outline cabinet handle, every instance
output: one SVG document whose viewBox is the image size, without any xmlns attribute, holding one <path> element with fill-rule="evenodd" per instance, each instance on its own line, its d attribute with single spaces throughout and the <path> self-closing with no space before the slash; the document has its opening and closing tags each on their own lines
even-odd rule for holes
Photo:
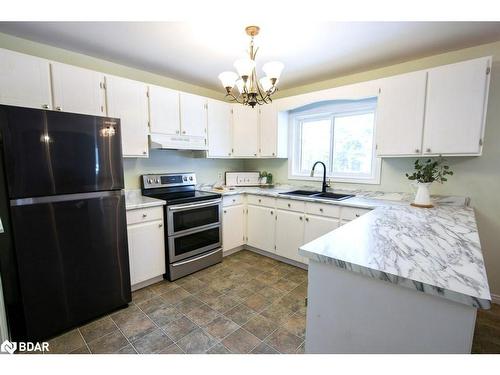
<svg viewBox="0 0 500 375">
<path fill-rule="evenodd" d="M 162 226 L 164 225 L 160 223 L 158 226 L 160 228 L 164 227 Z"/>
<path fill-rule="evenodd" d="M 41 107 L 44 109 L 49 109 L 49 105 L 47 104 L 43 104 Z"/>
<path fill-rule="evenodd" d="M 417 149 L 415 149 L 415 153 L 420 153 L 420 151 L 417 147 Z"/>
<path fill-rule="evenodd" d="M 258 199 L 258 202 L 261 203 L 261 199 Z"/>
<path fill-rule="evenodd" d="M 309 218 L 305 217 L 307 218 L 305 218 L 306 222 L 309 222 Z"/>
<path fill-rule="evenodd" d="M 57 106 L 56 109 L 58 111 L 62 111 L 62 107 L 61 106 Z"/>
<path fill-rule="evenodd" d="M 232 199 L 232 202 L 236 202 L 236 200 L 234 199 Z"/>
<path fill-rule="evenodd" d="M 273 215 L 273 211 L 271 209 L 270 214 Z"/>
<path fill-rule="evenodd" d="M 254 156 L 257 156 L 257 153 L 254 153 Z"/>
<path fill-rule="evenodd" d="M 289 202 L 287 205 L 290 209 L 291 205 Z"/>
<path fill-rule="evenodd" d="M 222 212 L 225 214 L 228 212 L 225 210 Z"/>
<path fill-rule="evenodd" d="M 275 156 L 275 153 L 273 151 L 272 156 Z"/>
<path fill-rule="evenodd" d="M 182 134 L 186 134 L 186 131 L 182 131 Z"/>
<path fill-rule="evenodd" d="M 319 211 L 322 212 L 324 211 L 323 208 L 319 208 Z"/>
<path fill-rule="evenodd" d="M 145 218 L 147 217 L 147 214 L 142 214 L 142 217 Z"/>
<path fill-rule="evenodd" d="M 428 147 L 426 150 L 427 153 L 430 153 L 431 151 L 430 147 L 429 149 Z"/>
<path fill-rule="evenodd" d="M 303 218 L 301 215 L 299 218 L 302 222 Z"/>
<path fill-rule="evenodd" d="M 142 154 L 145 155 L 148 153 L 145 151 L 143 151 Z"/>
<path fill-rule="evenodd" d="M 355 214 L 356 217 L 360 217 L 360 214 Z"/>
<path fill-rule="evenodd" d="M 179 134 L 181 132 L 178 130 L 176 130 L 176 134 Z"/>
</svg>

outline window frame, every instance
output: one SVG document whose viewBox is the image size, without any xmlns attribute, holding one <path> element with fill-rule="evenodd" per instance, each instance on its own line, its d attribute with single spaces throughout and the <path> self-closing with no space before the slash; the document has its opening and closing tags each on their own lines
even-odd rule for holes
<svg viewBox="0 0 500 375">
<path fill-rule="evenodd" d="M 289 113 L 289 151 L 290 159 L 288 165 L 288 180 L 322 181 L 322 176 L 323 172 L 320 168 L 315 170 L 315 174 L 312 178 L 309 171 L 300 170 L 302 154 L 302 125 L 305 120 L 315 119 L 319 120 L 330 119 L 330 148 L 328 164 L 327 177 L 330 181 L 335 182 L 363 184 L 380 184 L 381 174 L 381 158 L 376 156 L 376 113 L 377 103 L 376 98 L 368 98 L 370 99 L 330 101 L 315 103 Z M 335 124 L 335 118 L 356 115 L 361 115 L 373 112 L 374 118 L 372 145 L 372 170 L 369 175 L 365 175 L 345 173 L 333 173 L 334 138 Z"/>
</svg>

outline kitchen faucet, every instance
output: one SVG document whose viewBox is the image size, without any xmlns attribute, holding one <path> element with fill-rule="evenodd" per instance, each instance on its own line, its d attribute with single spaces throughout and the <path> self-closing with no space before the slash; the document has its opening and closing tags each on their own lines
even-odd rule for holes
<svg viewBox="0 0 500 375">
<path fill-rule="evenodd" d="M 321 164 L 323 167 L 323 174 L 322 189 L 322 193 L 325 193 L 326 191 L 327 186 L 326 179 L 326 166 L 323 162 L 319 161 L 316 161 L 313 166 L 311 172 L 310 176 L 313 177 L 314 175 L 315 168 L 317 164 Z"/>
</svg>

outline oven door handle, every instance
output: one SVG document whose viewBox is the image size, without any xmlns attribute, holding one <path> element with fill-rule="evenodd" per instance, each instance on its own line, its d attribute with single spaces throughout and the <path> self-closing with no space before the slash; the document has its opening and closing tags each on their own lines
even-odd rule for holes
<svg viewBox="0 0 500 375">
<path fill-rule="evenodd" d="M 190 209 L 208 206 L 219 204 L 222 200 L 223 199 L 219 199 L 215 200 L 211 200 L 206 202 L 182 205 L 178 205 L 170 206 L 168 207 L 169 211 L 174 211 Z"/>
<path fill-rule="evenodd" d="M 219 248 L 209 253 L 204 254 L 195 258 L 171 264 L 174 267 L 180 266 L 186 264 L 199 260 L 212 255 L 222 250 L 222 248 Z"/>
</svg>

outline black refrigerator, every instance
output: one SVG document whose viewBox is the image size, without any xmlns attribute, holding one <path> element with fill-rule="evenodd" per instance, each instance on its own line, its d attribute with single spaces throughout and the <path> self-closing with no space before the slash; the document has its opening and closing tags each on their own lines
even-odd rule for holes
<svg viewBox="0 0 500 375">
<path fill-rule="evenodd" d="M 125 210 L 124 185 L 121 146 L 120 123 L 118 119 L 0 105 L 0 217 L 4 231 L 0 235 L 0 267 L 7 318 L 11 339 L 15 341 L 38 341 L 47 339 L 81 324 L 126 305 L 131 301 L 131 296 Z"/>
</svg>

